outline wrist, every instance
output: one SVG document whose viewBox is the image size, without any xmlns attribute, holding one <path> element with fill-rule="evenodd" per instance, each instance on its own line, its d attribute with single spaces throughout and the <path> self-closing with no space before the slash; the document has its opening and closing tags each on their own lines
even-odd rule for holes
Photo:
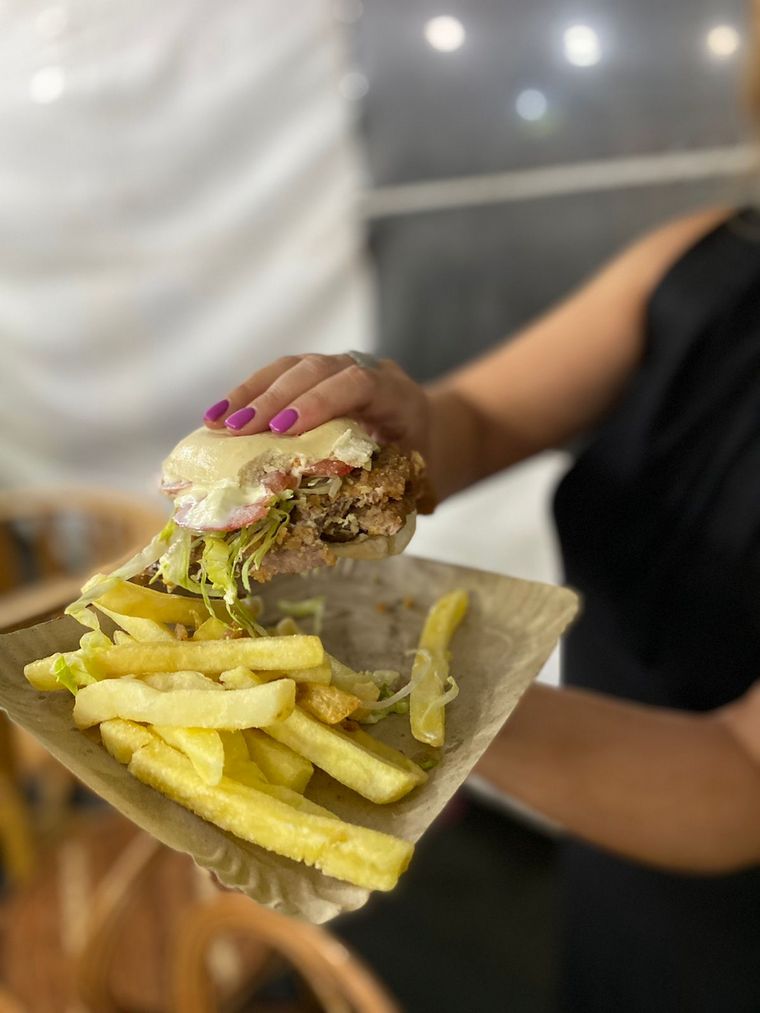
<svg viewBox="0 0 760 1013">
<path fill-rule="evenodd" d="M 479 452 L 478 419 L 471 405 L 455 389 L 438 383 L 425 389 L 428 406 L 428 466 L 431 479 L 441 500 L 474 483 L 478 479 L 477 466 L 480 456 Z"/>
</svg>

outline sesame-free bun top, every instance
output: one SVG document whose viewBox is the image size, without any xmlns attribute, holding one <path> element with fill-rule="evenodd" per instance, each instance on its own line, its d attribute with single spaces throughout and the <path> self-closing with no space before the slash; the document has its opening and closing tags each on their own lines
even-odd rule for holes
<svg viewBox="0 0 760 1013">
<path fill-rule="evenodd" d="M 345 418 L 333 420 L 303 434 L 295 436 L 279 435 L 270 432 L 243 436 L 233 436 L 226 431 L 199 428 L 180 441 L 165 460 L 162 469 L 164 483 L 188 482 L 195 486 L 208 488 L 220 482 L 233 482 L 241 486 L 254 485 L 265 472 L 282 469 L 286 471 L 299 470 L 321 460 L 339 460 L 352 467 L 361 467 L 368 463 L 377 446 L 357 422 Z"/>
</svg>

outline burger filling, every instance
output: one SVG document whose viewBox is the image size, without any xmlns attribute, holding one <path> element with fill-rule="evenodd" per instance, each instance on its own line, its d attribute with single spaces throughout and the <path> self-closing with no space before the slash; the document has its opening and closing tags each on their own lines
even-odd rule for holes
<svg viewBox="0 0 760 1013">
<path fill-rule="evenodd" d="M 253 582 L 265 582 L 278 573 L 300 572 L 336 562 L 336 545 L 378 536 L 392 536 L 401 530 L 421 493 L 423 463 L 418 455 L 407 456 L 392 446 L 379 449 L 366 468 L 353 468 L 339 460 L 322 460 L 296 473 L 272 471 L 259 475 L 255 486 L 245 489 L 222 482 L 212 490 L 197 490 L 177 484 L 170 491 L 174 498 L 175 510 L 167 532 L 168 547 L 155 564 L 153 579 L 159 578 L 169 587 L 178 586 L 207 597 L 224 597 L 234 617 L 240 594 L 252 592 Z"/>
</svg>

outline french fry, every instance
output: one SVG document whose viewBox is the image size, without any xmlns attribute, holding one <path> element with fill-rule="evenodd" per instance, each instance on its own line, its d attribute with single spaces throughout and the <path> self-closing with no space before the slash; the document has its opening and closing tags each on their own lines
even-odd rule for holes
<svg viewBox="0 0 760 1013">
<path fill-rule="evenodd" d="M 379 688 L 365 673 L 356 672 L 331 655 L 327 655 L 331 669 L 331 683 L 339 688 L 355 695 L 365 702 L 376 702 L 379 698 L 380 693 Z"/>
<path fill-rule="evenodd" d="M 135 751 L 159 738 L 181 752 L 189 759 L 198 775 L 208 784 L 218 784 L 222 777 L 224 754 L 219 732 L 209 730 L 145 726 L 124 719 L 116 718 L 101 723 L 100 732 L 103 743 L 108 752 L 122 764 L 128 765 Z"/>
<path fill-rule="evenodd" d="M 223 691 L 223 687 L 214 680 L 199 672 L 189 671 L 178 671 L 174 672 L 151 673 L 141 677 L 141 681 L 155 689 L 165 692 L 170 692 L 176 690 L 188 690 L 195 689 L 202 690 Z"/>
<path fill-rule="evenodd" d="M 131 638 L 138 642 L 176 641 L 175 636 L 165 624 L 151 619 L 123 615 L 105 607 L 100 602 L 94 602 L 95 607 L 129 634 Z M 115 637 L 113 643 L 117 643 Z"/>
<path fill-rule="evenodd" d="M 292 678 L 297 682 L 302 683 L 311 683 L 327 685 L 331 682 L 331 669 L 328 661 L 324 661 L 322 664 L 308 668 L 295 669 L 287 670 L 287 677 Z"/>
<path fill-rule="evenodd" d="M 251 787 L 262 789 L 268 783 L 261 770 L 255 762 L 249 759 L 231 762 L 225 764 L 224 776 L 231 781 Z"/>
<path fill-rule="evenodd" d="M 309 683 L 301 683 L 297 689 L 296 698 L 299 705 L 310 714 L 327 724 L 338 724 L 359 708 L 362 702 L 359 697 L 331 685 L 326 686 Z"/>
<path fill-rule="evenodd" d="M 108 752 L 119 762 L 125 765 L 129 763 L 134 752 L 155 740 L 155 734 L 144 726 L 131 721 L 117 718 L 101 722 L 99 730 L 103 744 Z"/>
<path fill-rule="evenodd" d="M 180 623 L 187 626 L 198 627 L 208 616 L 208 611 L 201 599 L 167 593 L 119 579 L 96 603 L 119 614 L 152 620 L 163 623 Z M 222 620 L 227 620 L 229 616 L 223 602 L 211 600 L 211 608 L 215 615 Z"/>
<path fill-rule="evenodd" d="M 413 736 L 419 741 L 437 747 L 443 746 L 445 726 L 445 707 L 442 701 L 449 672 L 448 655 L 448 646 L 468 607 L 468 597 L 465 591 L 456 590 L 438 599 L 429 610 L 419 642 L 419 647 L 413 663 L 411 679 L 410 708 L 410 723 Z"/>
<path fill-rule="evenodd" d="M 233 731 L 228 730 L 218 732 L 223 747 L 225 770 L 230 766 L 240 763 L 249 762 L 251 759 L 247 745 L 242 731 L 238 730 Z"/>
<path fill-rule="evenodd" d="M 275 671 L 288 671 L 292 669 L 307 669 L 322 665 L 324 658 L 324 651 L 319 638 L 311 636 L 273 637 L 247 638 L 219 641 L 179 641 L 171 643 L 132 644 L 116 646 L 96 652 L 88 662 L 101 677 L 117 677 L 175 670 L 192 670 L 210 674 L 217 674 L 241 665 L 255 669 Z"/>
<path fill-rule="evenodd" d="M 282 719 L 292 713 L 295 699 L 295 682 L 285 679 L 269 682 L 254 688 L 221 692 L 191 689 L 162 692 L 137 679 L 125 677 L 120 679 L 108 679 L 85 687 L 76 694 L 73 715 L 78 727 L 85 728 L 116 717 L 153 724 L 189 728 L 237 729 L 263 726 Z"/>
<path fill-rule="evenodd" d="M 53 667 L 60 654 L 55 654 L 27 664 L 24 668 L 24 675 L 28 682 L 38 691 L 51 692 L 66 690 L 64 686 L 57 680 L 53 671 Z M 69 665 L 74 659 L 81 657 L 81 651 L 72 651 L 61 654 Z"/>
<path fill-rule="evenodd" d="M 212 640 L 219 640 L 226 639 L 230 629 L 223 621 L 214 616 L 207 619 L 194 631 L 192 638 L 195 641 Z"/>
<path fill-rule="evenodd" d="M 329 669 L 326 665 L 319 666 L 309 669 L 297 669 L 280 672 L 265 671 L 257 673 L 257 679 L 252 679 L 250 669 L 242 665 L 220 673 L 219 680 L 228 688 L 242 688 L 253 685 L 258 685 L 261 681 L 265 681 L 280 677 L 291 678 L 298 683 L 328 683 L 330 678 Z"/>
<path fill-rule="evenodd" d="M 315 866 L 326 874 L 368 889 L 391 890 L 411 859 L 414 847 L 410 843 L 378 832 L 298 809 L 256 789 L 233 782 L 224 776 L 218 786 L 209 786 L 199 777 L 186 757 L 162 742 L 156 741 L 135 750 L 129 765 L 130 772 L 140 780 L 209 821 L 239 837 L 283 856 Z"/>
<path fill-rule="evenodd" d="M 207 785 L 215 785 L 219 783 L 225 770 L 225 752 L 220 732 L 210 729 L 153 725 L 152 729 L 164 742 L 180 751 L 189 759 L 197 773 Z"/>
<path fill-rule="evenodd" d="M 283 786 L 299 793 L 304 792 L 313 773 L 312 763 L 291 749 L 257 729 L 245 729 L 243 733 L 251 760 L 256 763 L 269 782 Z"/>
<path fill-rule="evenodd" d="M 297 681 L 330 684 L 334 679 L 334 659 L 326 653 L 324 662 L 319 671 L 315 669 L 303 671 Z M 273 630 L 273 634 L 277 636 L 294 636 L 299 635 L 303 632 L 292 616 L 286 616 L 279 620 Z M 344 686 L 340 688 L 348 688 Z"/>
<path fill-rule="evenodd" d="M 342 730 L 322 723 L 297 706 L 287 719 L 264 727 L 265 732 L 279 742 L 288 746 L 340 782 L 373 802 L 384 804 L 398 800 L 427 779 L 425 772 L 396 750 L 386 746 L 382 755 Z"/>
<path fill-rule="evenodd" d="M 348 730 L 343 728 L 342 734 L 352 741 L 355 745 L 359 746 L 380 759 L 402 767 L 417 778 L 422 771 L 423 780 L 427 780 L 427 774 L 413 761 L 399 751 L 376 738 L 359 727 Z"/>
<path fill-rule="evenodd" d="M 254 675 L 251 671 L 243 666 L 221 672 L 218 679 L 223 688 L 230 689 L 242 689 L 260 685 L 267 680 L 269 673 L 263 673 Z"/>
<path fill-rule="evenodd" d="M 293 617 L 287 616 L 278 621 L 274 628 L 276 636 L 290 636 L 300 634 L 301 630 Z"/>
<path fill-rule="evenodd" d="M 113 641 L 115 645 L 131 643 L 135 642 L 135 639 L 123 630 L 121 629 L 116 629 L 113 634 Z"/>
<path fill-rule="evenodd" d="M 302 810 L 330 817 L 334 816 L 329 811 L 301 798 L 302 790 L 276 780 L 272 782 L 266 777 L 258 763 L 251 757 L 247 742 L 248 738 L 257 734 L 256 730 L 250 729 L 243 731 L 220 731 L 218 734 L 224 748 L 224 775 L 232 781 L 258 789 Z M 262 735 L 263 739 L 276 749 L 294 756 L 302 765 L 306 765 L 310 774 L 313 769 L 310 764 L 285 747 Z"/>
<path fill-rule="evenodd" d="M 236 785 L 251 787 L 281 801 L 286 803 L 301 812 L 305 812 L 333 819 L 339 819 L 332 812 L 304 797 L 301 793 L 282 785 L 272 783 L 263 778 L 260 770 L 252 760 L 247 762 L 234 765 L 229 772 L 225 772 L 226 783 L 224 788 L 231 790 Z"/>
<path fill-rule="evenodd" d="M 297 706 L 286 720 L 262 727 L 265 733 L 322 769 L 338 781 L 372 801 L 381 804 L 396 801 L 427 779 L 426 773 L 400 752 L 379 742 L 365 733 L 363 741 L 346 731 L 324 724 Z M 234 673 L 224 673 L 220 678 L 232 677 L 236 684 L 260 685 L 264 682 L 262 674 L 241 670 Z"/>
</svg>

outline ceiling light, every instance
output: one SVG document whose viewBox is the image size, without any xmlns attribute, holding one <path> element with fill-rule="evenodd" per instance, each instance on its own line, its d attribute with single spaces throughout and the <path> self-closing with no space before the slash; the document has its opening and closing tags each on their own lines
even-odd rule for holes
<svg viewBox="0 0 760 1013">
<path fill-rule="evenodd" d="M 713 27 L 706 35 L 706 45 L 709 53 L 716 58 L 724 59 L 736 54 L 740 44 L 740 35 L 735 27 L 728 25 L 720 25 Z"/>
<path fill-rule="evenodd" d="M 519 93 L 515 101 L 515 108 L 518 115 L 524 120 L 531 122 L 538 121 L 544 117 L 548 108 L 548 102 L 544 93 L 536 89 L 530 88 L 524 90 Z"/>
<path fill-rule="evenodd" d="M 441 52 L 452 52 L 457 50 L 463 45 L 466 35 L 463 23 L 453 16 L 437 16 L 426 23 L 424 30 L 425 38 L 431 47 Z"/>
<path fill-rule="evenodd" d="M 567 28 L 563 37 L 563 43 L 565 56 L 568 61 L 575 66 L 582 67 L 589 67 L 597 64 L 601 57 L 601 49 L 599 36 L 591 26 L 578 24 Z"/>
</svg>

